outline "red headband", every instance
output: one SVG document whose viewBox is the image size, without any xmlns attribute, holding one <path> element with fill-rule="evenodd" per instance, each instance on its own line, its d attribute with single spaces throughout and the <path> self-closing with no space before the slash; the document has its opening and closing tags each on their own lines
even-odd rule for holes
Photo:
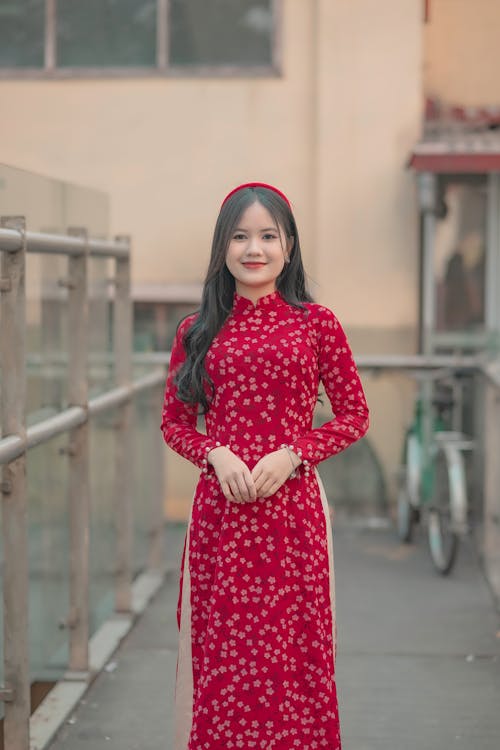
<svg viewBox="0 0 500 750">
<path fill-rule="evenodd" d="M 272 185 L 260 182 L 251 182 L 249 183 L 241 184 L 228 193 L 221 204 L 221 209 L 229 198 L 233 195 L 240 190 L 245 188 L 260 187 L 268 189 L 273 191 L 277 194 L 286 202 L 291 210 L 291 206 L 290 202 L 284 193 Z"/>
</svg>

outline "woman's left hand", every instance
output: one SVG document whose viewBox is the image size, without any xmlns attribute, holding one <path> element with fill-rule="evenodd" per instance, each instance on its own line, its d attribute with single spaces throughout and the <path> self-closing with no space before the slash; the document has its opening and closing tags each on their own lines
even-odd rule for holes
<svg viewBox="0 0 500 750">
<path fill-rule="evenodd" d="M 251 473 L 255 486 L 257 497 L 261 497 L 265 498 L 274 494 L 289 477 L 293 470 L 290 459 L 290 455 L 286 449 L 280 449 L 262 457 L 254 467 Z M 297 456 L 296 465 L 301 463 Z"/>
</svg>

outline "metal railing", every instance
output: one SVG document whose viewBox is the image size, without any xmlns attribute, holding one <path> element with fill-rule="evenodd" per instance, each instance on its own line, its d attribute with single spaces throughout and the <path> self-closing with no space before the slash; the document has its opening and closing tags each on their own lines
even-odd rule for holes
<svg viewBox="0 0 500 750">
<path fill-rule="evenodd" d="M 26 465 L 27 451 L 63 433 L 67 434 L 69 533 L 69 611 L 64 624 L 68 632 L 69 651 L 67 679 L 88 683 L 92 670 L 89 654 L 89 548 L 91 473 L 89 444 L 90 420 L 96 415 L 117 408 L 119 437 L 116 441 L 113 492 L 115 535 L 114 601 L 116 613 L 133 615 L 133 473 L 134 469 L 133 420 L 134 395 L 146 392 L 150 394 L 148 406 L 156 424 L 165 378 L 165 368 L 160 366 L 149 374 L 134 381 L 132 377 L 132 310 L 130 292 L 130 243 L 128 237 L 117 237 L 114 241 L 90 239 L 84 229 L 69 229 L 67 235 L 28 233 L 23 217 L 1 217 L 0 222 L 0 311 L 1 437 L 0 444 L 2 526 L 4 561 L 3 578 L 4 632 L 4 684 L 0 691 L 0 698 L 4 703 L 4 745 L 9 750 L 27 750 L 30 746 L 30 686 L 28 618 L 29 558 L 27 523 L 28 514 Z M 63 283 L 67 290 L 69 338 L 68 363 L 68 408 L 27 428 L 26 423 L 26 303 L 25 282 L 27 253 L 59 254 L 68 257 L 68 274 Z M 88 369 L 89 302 L 88 287 L 88 263 L 91 256 L 114 259 L 114 283 L 113 326 L 115 387 L 89 400 Z M 148 563 L 152 571 L 161 570 L 163 563 L 163 447 L 160 438 L 151 441 L 149 468 L 153 498 L 150 509 Z"/>
<path fill-rule="evenodd" d="M 489 353 L 475 355 L 443 354 L 424 355 L 390 354 L 360 355 L 356 357 L 356 363 L 360 371 L 377 377 L 391 374 L 408 376 L 415 371 L 457 369 L 475 378 L 481 393 L 481 397 L 475 406 L 479 413 L 477 420 L 479 455 L 477 459 L 477 466 L 481 476 L 476 488 L 480 490 L 482 506 L 482 524 L 477 541 L 487 576 L 496 597 L 500 600 L 500 400 L 500 360 Z M 137 355 L 138 359 L 149 363 L 168 364 L 168 354 L 157 352 Z M 398 438 L 402 443 L 405 431 L 401 427 L 401 434 Z M 394 473 L 398 472 L 399 467 L 394 466 Z"/>
<path fill-rule="evenodd" d="M 473 436 L 477 441 L 478 449 L 476 459 L 476 467 L 481 476 L 475 487 L 479 491 L 482 508 L 482 520 L 479 537 L 476 538 L 485 573 L 496 601 L 500 604 L 500 409 L 500 358 L 489 353 L 473 355 L 366 355 L 355 358 L 359 369 L 379 376 L 384 373 L 394 373 L 409 374 L 413 371 L 456 369 L 462 372 L 466 372 L 475 379 L 480 391 L 480 397 L 475 407 L 478 413 L 475 420 L 477 433 Z"/>
</svg>

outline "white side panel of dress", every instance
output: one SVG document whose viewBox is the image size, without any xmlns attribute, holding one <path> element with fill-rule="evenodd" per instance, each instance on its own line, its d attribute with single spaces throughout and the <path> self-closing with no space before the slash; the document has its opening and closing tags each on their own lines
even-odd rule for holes
<svg viewBox="0 0 500 750">
<path fill-rule="evenodd" d="M 189 563 L 190 530 L 192 517 L 193 505 L 191 507 L 187 529 L 186 543 L 184 559 L 179 640 L 177 670 L 175 689 L 174 742 L 174 750 L 187 750 L 192 725 L 194 688 L 192 663 L 191 598 L 191 587 Z"/>
<path fill-rule="evenodd" d="M 316 467 L 315 468 L 316 478 L 318 482 L 323 509 L 325 517 L 326 528 L 329 566 L 330 596 L 332 615 L 332 629 L 333 659 L 335 664 L 337 642 L 336 621 L 335 577 L 334 570 L 333 543 L 333 535 L 328 503 L 325 490 L 320 476 Z"/>
</svg>

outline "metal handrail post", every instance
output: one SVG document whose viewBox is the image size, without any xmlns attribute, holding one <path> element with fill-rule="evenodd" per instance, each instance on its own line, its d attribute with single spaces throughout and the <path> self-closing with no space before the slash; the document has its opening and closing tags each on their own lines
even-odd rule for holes
<svg viewBox="0 0 500 750">
<path fill-rule="evenodd" d="M 500 590 L 500 502 L 499 498 L 500 476 L 500 388 L 498 384 L 488 380 L 484 382 L 485 391 L 484 406 L 484 509 L 483 554 L 485 567 L 498 597 Z"/>
<path fill-rule="evenodd" d="M 27 520 L 26 451 L 2 467 L 2 526 L 4 557 L 3 601 L 4 605 L 4 665 L 5 683 L 0 695 L 5 703 L 4 744 L 10 750 L 29 750 L 30 687 L 29 678 L 28 593 L 29 588 Z M 25 439 L 26 431 L 25 404 L 26 381 L 25 370 L 26 323 L 25 310 L 25 270 L 26 250 L 24 217 L 1 217 L 0 226 L 15 229 L 22 235 L 21 247 L 13 252 L 1 251 L 0 338 L 0 365 L 2 370 L 1 417 L 4 435 L 18 435 Z"/>
<path fill-rule="evenodd" d="M 165 462 L 163 441 L 158 439 L 158 415 L 161 410 L 164 388 L 164 382 L 158 387 L 153 388 L 148 397 L 148 421 L 152 426 L 149 431 L 150 435 L 151 447 L 148 453 L 150 463 L 148 473 L 151 478 L 151 527 L 148 565 L 150 569 L 158 570 L 162 568 L 165 556 L 164 551 L 164 509 L 163 505 L 165 494 Z"/>
<path fill-rule="evenodd" d="M 116 560 L 115 608 L 117 612 L 129 613 L 132 609 L 133 545 L 133 515 L 134 447 L 132 430 L 133 426 L 133 401 L 129 397 L 120 408 L 120 416 L 117 421 L 119 428 L 116 434 L 115 489 Z M 132 379 L 132 319 L 130 265 L 130 251 L 124 258 L 115 258 L 114 346 L 117 386 L 130 386 Z M 130 238 L 123 236 L 114 238 L 118 241 L 130 244 Z"/>
<path fill-rule="evenodd" d="M 68 438 L 69 476 L 70 570 L 70 607 L 67 623 L 69 630 L 69 670 L 86 673 L 89 668 L 89 542 L 90 517 L 89 422 L 85 421 L 70 431 Z M 81 255 L 68 257 L 68 321 L 70 334 L 69 339 L 69 405 L 88 409 L 88 343 L 89 329 L 88 274 L 88 230 L 81 228 L 70 228 L 67 233 L 84 239 L 84 250 Z"/>
<path fill-rule="evenodd" d="M 435 329 L 434 269 L 434 253 L 436 216 L 435 209 L 437 198 L 437 179 L 434 173 L 422 173 L 420 177 L 420 205 L 422 213 L 422 255 L 422 333 L 421 348 L 424 355 L 431 355 L 433 351 L 433 338 L 432 333 Z M 433 418 L 431 406 L 434 388 L 432 381 L 428 380 L 421 383 L 421 391 L 424 407 L 422 417 L 422 433 L 424 464 L 428 462 L 433 426 Z"/>
</svg>

